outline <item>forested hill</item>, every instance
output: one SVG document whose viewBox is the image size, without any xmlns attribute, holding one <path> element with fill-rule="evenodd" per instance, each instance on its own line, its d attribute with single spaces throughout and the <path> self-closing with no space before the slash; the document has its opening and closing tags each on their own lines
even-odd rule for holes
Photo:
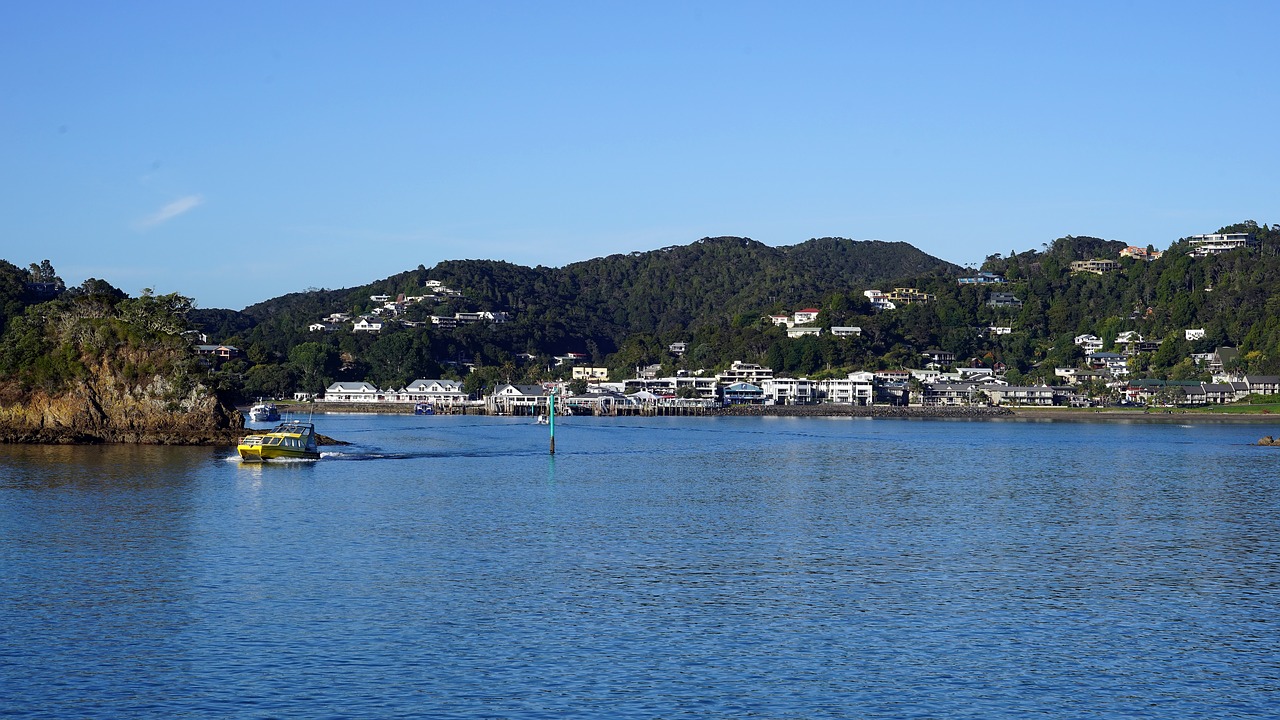
<svg viewBox="0 0 1280 720">
<path fill-rule="evenodd" d="M 503 350 L 547 354 L 587 348 L 595 355 L 612 353 L 630 335 L 679 333 L 707 325 L 726 325 L 742 314 L 758 318 L 762 312 L 818 305 L 828 293 L 934 274 L 953 276 L 962 269 L 904 243 L 824 238 L 784 247 L 772 247 L 747 238 L 718 237 L 652 251 L 613 255 L 571 264 L 562 268 L 526 267 L 493 260 L 449 260 L 350 289 L 293 293 L 250 306 L 243 311 L 207 310 L 193 312 L 192 319 L 213 337 L 267 345 L 270 351 L 286 356 L 290 347 L 308 340 L 307 326 L 332 312 L 364 312 L 376 306 L 370 295 L 421 295 L 425 280 L 438 280 L 464 295 L 429 309 L 437 315 L 470 310 L 506 311 L 514 318 L 504 334 Z"/>
<path fill-rule="evenodd" d="M 745 312 L 757 317 L 764 310 L 818 304 L 826 294 L 938 272 L 954 275 L 961 268 L 926 254 L 908 244 L 825 238 L 785 247 L 771 247 L 747 238 L 719 237 L 648 252 L 613 255 L 577 263 L 558 269 L 540 267 L 531 271 L 475 261 L 441 262 L 430 275 L 497 309 L 543 313 L 570 313 L 576 321 L 590 324 L 592 331 L 620 338 L 629 333 L 667 333 L 723 322 Z"/>
</svg>

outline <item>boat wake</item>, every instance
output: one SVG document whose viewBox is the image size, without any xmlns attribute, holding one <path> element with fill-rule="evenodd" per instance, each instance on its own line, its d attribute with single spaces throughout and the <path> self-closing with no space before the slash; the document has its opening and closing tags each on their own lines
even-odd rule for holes
<svg viewBox="0 0 1280 720">
<path fill-rule="evenodd" d="M 311 464 L 318 461 L 314 458 L 274 458 L 264 461 L 244 461 L 239 455 L 233 455 L 223 458 L 225 462 L 238 465 L 249 466 L 278 465 L 300 465 Z"/>
</svg>

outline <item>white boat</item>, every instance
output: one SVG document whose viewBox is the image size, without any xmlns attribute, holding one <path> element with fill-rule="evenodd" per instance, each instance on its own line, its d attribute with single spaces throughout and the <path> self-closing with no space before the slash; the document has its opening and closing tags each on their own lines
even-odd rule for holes
<svg viewBox="0 0 1280 720">
<path fill-rule="evenodd" d="M 248 413 L 249 420 L 255 422 L 265 422 L 276 421 L 280 419 L 280 415 L 278 410 L 274 404 L 268 403 L 260 403 L 251 407 Z"/>
</svg>

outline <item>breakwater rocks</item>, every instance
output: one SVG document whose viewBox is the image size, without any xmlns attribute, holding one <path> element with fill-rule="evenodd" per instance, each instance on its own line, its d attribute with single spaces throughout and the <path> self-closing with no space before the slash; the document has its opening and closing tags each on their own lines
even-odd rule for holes
<svg viewBox="0 0 1280 720">
<path fill-rule="evenodd" d="M 881 418 L 954 418 L 959 419 L 1012 417 L 1015 413 L 1010 409 L 998 407 L 919 407 L 863 406 L 824 404 L 820 405 L 778 405 L 774 406 L 736 405 L 709 410 L 706 414 L 716 416 L 766 416 L 789 417 L 858 417 Z"/>
</svg>

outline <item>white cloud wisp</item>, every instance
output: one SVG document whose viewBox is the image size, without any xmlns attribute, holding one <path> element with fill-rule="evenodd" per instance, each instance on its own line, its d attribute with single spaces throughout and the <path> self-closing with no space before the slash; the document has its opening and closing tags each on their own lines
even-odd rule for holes
<svg viewBox="0 0 1280 720">
<path fill-rule="evenodd" d="M 196 194 L 183 197 L 169 203 L 153 214 L 144 218 L 135 224 L 140 229 L 149 229 L 160 225 L 172 219 L 188 212 L 204 203 L 203 195 Z"/>
</svg>

